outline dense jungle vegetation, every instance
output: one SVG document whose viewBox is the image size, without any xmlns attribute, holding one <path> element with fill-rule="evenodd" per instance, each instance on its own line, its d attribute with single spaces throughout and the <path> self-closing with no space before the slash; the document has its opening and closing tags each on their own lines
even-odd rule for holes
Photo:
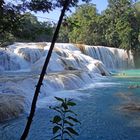
<svg viewBox="0 0 140 140">
<path fill-rule="evenodd" d="M 140 2 L 133 2 L 130 0 L 108 0 L 108 6 L 106 10 L 99 14 L 95 4 L 89 3 L 83 4 L 77 7 L 74 13 L 64 19 L 63 24 L 59 33 L 58 42 L 82 43 L 89 45 L 101 45 L 108 46 L 130 50 L 130 49 L 135 51 L 139 49 L 140 35 Z M 42 22 L 38 21 L 37 17 L 26 10 L 24 8 L 11 3 L 4 3 L 0 2 L 0 16 L 3 18 L 0 18 L 0 42 L 2 46 L 10 42 L 19 41 L 31 41 L 35 42 L 40 41 L 46 41 L 50 42 L 52 38 L 56 25 L 50 21 Z M 37 8 L 42 8 L 41 6 Z M 29 9 L 33 10 L 30 7 Z"/>
</svg>

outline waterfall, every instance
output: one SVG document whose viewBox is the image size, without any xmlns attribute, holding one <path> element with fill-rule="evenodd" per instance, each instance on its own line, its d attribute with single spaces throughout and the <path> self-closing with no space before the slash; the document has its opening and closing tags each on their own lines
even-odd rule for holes
<svg viewBox="0 0 140 140">
<path fill-rule="evenodd" d="M 107 76 L 111 75 L 108 69 L 119 69 L 128 68 L 128 66 L 133 67 L 133 59 L 132 54 L 127 55 L 126 51 L 120 49 L 101 47 L 103 46 L 88 46 L 86 45 L 78 46 L 71 44 L 65 43 L 56 43 L 50 61 L 43 83 L 41 88 L 41 92 L 39 98 L 39 102 L 38 106 L 44 102 L 45 97 L 51 100 L 52 96 L 57 96 L 57 92 L 61 91 L 70 90 L 74 90 L 85 87 L 87 84 L 94 83 L 98 79 L 102 78 L 102 75 Z M 6 50 L 0 48 L 0 80 L 1 78 L 0 85 L 0 93 L 2 100 L 1 104 L 4 106 L 10 107 L 8 103 L 12 101 L 13 107 L 11 111 L 7 110 L 1 106 L 0 111 L 0 116 L 2 111 L 6 113 L 2 113 L 2 118 L 8 119 L 9 115 L 6 114 L 14 115 L 9 117 L 17 117 L 19 112 L 20 114 L 23 110 L 28 112 L 30 107 L 34 92 L 36 84 L 38 80 L 39 75 L 50 47 L 50 43 L 45 42 L 43 43 L 15 43 L 12 45 L 8 46 Z M 78 92 L 67 95 L 66 93 L 65 96 L 71 97 L 72 95 L 77 96 L 82 96 Z M 18 103 L 20 108 L 16 107 L 14 111 L 14 106 L 19 106 Z M 12 113 L 16 111 L 16 114 Z"/>
<path fill-rule="evenodd" d="M 25 72 L 22 76 L 20 73 L 15 73 L 15 75 L 12 75 L 8 74 L 4 76 L 1 75 L 0 78 L 1 78 L 0 85 L 0 95 L 5 95 L 3 96 L 1 97 L 5 100 L 1 101 L 1 104 L 3 104 L 3 101 L 7 101 L 6 102 L 10 100 L 10 94 L 12 97 L 14 99 L 17 104 L 16 99 L 22 98 L 21 102 L 19 102 L 21 107 L 23 103 L 25 103 L 24 108 L 25 111 L 29 111 L 35 88 L 35 86 L 38 80 L 38 74 L 26 73 Z M 52 98 L 55 94 L 57 97 L 57 93 L 58 91 L 71 90 L 75 90 L 79 88 L 84 87 L 88 84 L 95 82 L 95 78 L 93 81 L 93 76 L 92 74 L 88 74 L 85 72 L 75 71 L 73 72 L 63 72 L 50 74 L 46 75 L 43 81 L 43 84 L 41 88 L 39 99 L 40 100 L 44 99 L 45 97 L 50 98 Z M 8 104 L 4 102 L 5 106 L 6 105 Z M 24 109 L 19 108 L 18 109 L 22 110 Z M 4 111 L 5 110 L 1 111 L 0 112 L 4 112 Z M 12 101 L 13 104 L 14 102 L 15 101 Z M 6 98 L 8 98 L 8 99 L 4 99 Z"/>
<path fill-rule="evenodd" d="M 79 47 L 81 51 L 85 54 L 92 57 L 93 58 L 101 61 L 107 68 L 112 70 L 121 69 L 125 69 L 134 68 L 134 62 L 132 53 L 130 50 L 129 52 L 125 50 L 121 49 L 108 47 L 100 46 L 95 46 L 81 45 L 77 45 L 78 49 Z"/>
<path fill-rule="evenodd" d="M 75 70 L 80 70 L 80 69 L 94 72 L 98 73 L 102 73 L 105 69 L 123 69 L 132 68 L 134 67 L 133 56 L 130 51 L 128 55 L 128 53 L 122 49 L 121 49 L 100 46 L 96 46 L 78 45 L 76 46 L 72 44 L 62 43 L 56 43 L 50 62 L 49 66 L 48 71 L 52 72 L 53 71 Z M 25 69 L 29 69 L 35 71 L 40 71 L 42 67 L 44 61 L 49 49 L 50 45 L 50 43 L 16 43 L 8 47 L 7 50 L 0 50 L 0 58 L 1 56 L 0 65 L 0 70 L 7 71 L 12 71 Z M 105 73 L 107 74 L 107 70 L 106 71 Z"/>
</svg>

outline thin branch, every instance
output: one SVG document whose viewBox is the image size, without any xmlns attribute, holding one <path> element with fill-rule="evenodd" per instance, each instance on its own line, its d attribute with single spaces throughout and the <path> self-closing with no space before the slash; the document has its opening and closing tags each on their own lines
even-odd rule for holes
<svg viewBox="0 0 140 140">
<path fill-rule="evenodd" d="M 46 72 L 46 70 L 48 66 L 49 62 L 54 46 L 57 39 L 57 38 L 61 24 L 66 10 L 69 4 L 69 0 L 65 0 L 65 2 L 63 8 L 61 12 L 61 15 L 60 15 L 58 23 L 54 34 L 50 48 L 44 64 L 43 67 L 42 71 L 39 78 L 36 88 L 32 102 L 31 108 L 27 123 L 23 133 L 20 139 L 20 140 L 24 140 L 26 139 L 29 132 L 30 128 L 34 115 L 36 107 L 36 105 L 38 97 L 42 83 L 43 80 Z"/>
</svg>

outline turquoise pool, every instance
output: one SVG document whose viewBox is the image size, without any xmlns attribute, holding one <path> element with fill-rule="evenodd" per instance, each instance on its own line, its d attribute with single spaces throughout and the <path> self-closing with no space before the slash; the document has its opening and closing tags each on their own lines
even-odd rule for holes
<svg viewBox="0 0 140 140">
<path fill-rule="evenodd" d="M 82 96 L 78 99 L 75 99 L 77 106 L 73 108 L 78 115 L 80 120 L 82 124 L 75 126 L 80 135 L 74 139 L 78 140 L 140 140 L 140 111 L 139 107 L 140 99 L 140 87 L 134 88 L 128 88 L 131 86 L 136 85 L 140 85 L 140 70 L 129 70 L 121 72 L 126 74 L 122 76 L 119 74 L 112 77 L 108 77 L 102 80 L 100 80 L 95 84 L 90 85 L 86 88 L 82 88 L 78 90 L 75 90 L 75 95 L 77 91 L 86 96 Z M 48 109 L 47 105 L 46 108 L 42 108 L 38 109 L 34 118 L 33 124 L 29 135 L 28 140 L 48 140 L 52 138 L 52 126 L 50 120 L 54 114 L 54 112 Z M 28 114 L 24 114 L 24 115 L 14 120 L 6 122 L 0 125 L 0 140 L 19 140 L 21 134 L 24 128 L 25 123 L 27 115 Z M 69 92 L 71 91 L 66 91 Z"/>
</svg>

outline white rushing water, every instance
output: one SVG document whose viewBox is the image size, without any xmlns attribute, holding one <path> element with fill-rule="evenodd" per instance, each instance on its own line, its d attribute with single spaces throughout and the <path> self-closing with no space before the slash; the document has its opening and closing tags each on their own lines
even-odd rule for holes
<svg viewBox="0 0 140 140">
<path fill-rule="evenodd" d="M 134 63 L 133 56 L 131 52 L 132 51 L 129 51 L 121 49 L 108 47 L 100 46 L 92 46 L 82 45 L 78 45 L 78 46 L 84 54 L 85 54 L 92 57 L 92 58 L 102 61 L 103 64 L 109 69 L 113 70 L 120 69 L 124 70 L 125 69 L 134 68 Z"/>
<path fill-rule="evenodd" d="M 41 91 L 39 99 L 38 107 L 42 106 L 46 99 L 52 100 L 52 96 L 57 96 L 57 92 L 61 92 L 63 97 L 73 97 L 74 93 L 76 93 L 75 98 L 82 95 L 78 92 L 72 92 L 79 88 L 84 88 L 87 84 L 94 83 L 98 79 L 102 78 L 102 75 L 110 76 L 108 69 L 126 69 L 134 66 L 133 62 L 133 58 L 132 53 L 128 55 L 126 51 L 119 49 L 110 48 L 106 48 L 102 46 L 86 46 L 88 45 L 77 46 L 72 44 L 56 43 L 54 50 L 52 54 L 48 69 L 47 70 L 47 74 L 43 82 L 43 86 L 41 87 Z M 7 103 L 10 103 L 10 96 L 14 96 L 15 106 L 20 103 L 20 108 L 15 108 L 21 110 L 29 111 L 36 84 L 41 70 L 47 54 L 51 43 L 15 43 L 15 44 L 8 46 L 6 50 L 0 48 L 0 79 L 1 77 L 0 86 L 0 95 L 5 96 L 5 102 L 1 105 L 11 107 L 10 105 L 7 105 Z M 72 90 L 71 94 L 64 94 L 66 90 Z M 0 114 L 5 109 L 0 108 Z M 6 119 L 10 116 L 7 114 Z"/>
<path fill-rule="evenodd" d="M 125 69 L 134 67 L 133 56 L 131 52 L 127 53 L 125 50 L 100 46 L 89 46 L 85 45 L 77 46 L 72 44 L 56 43 L 54 51 L 51 58 L 48 70 L 51 71 L 60 71 L 76 69 L 76 70 L 85 68 L 84 69 L 88 71 L 92 71 L 98 73 L 100 73 L 102 70 L 107 71 L 107 69 Z M 0 50 L 0 70 L 2 71 L 6 71 L 25 70 L 29 69 L 31 71 L 35 71 L 40 70 L 42 66 L 49 49 L 50 45 L 50 43 L 15 43 L 7 48 L 6 50 Z"/>
</svg>

